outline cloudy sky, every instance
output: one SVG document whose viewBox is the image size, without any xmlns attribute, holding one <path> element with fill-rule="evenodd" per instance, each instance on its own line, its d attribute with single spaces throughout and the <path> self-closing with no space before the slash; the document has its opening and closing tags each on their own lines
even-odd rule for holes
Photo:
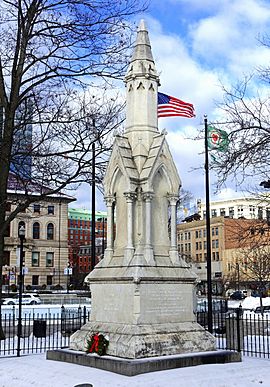
<svg viewBox="0 0 270 387">
<path fill-rule="evenodd" d="M 142 17 L 146 20 L 157 70 L 160 74 L 161 85 L 160 91 L 194 104 L 196 115 L 195 119 L 187 119 L 176 117 L 159 119 L 159 126 L 160 130 L 165 128 L 168 133 L 167 138 L 182 181 L 183 188 L 190 191 L 197 198 L 204 200 L 204 175 L 203 166 L 204 160 L 202 140 L 192 140 L 203 126 L 204 113 L 208 115 L 208 121 L 214 121 L 218 114 L 216 103 L 223 100 L 221 84 L 229 87 L 247 75 L 253 73 L 257 67 L 270 64 L 270 50 L 260 44 L 259 40 L 261 36 L 270 35 L 270 2 L 266 0 L 169 0 L 165 1 L 155 0 L 150 0 L 150 6 L 147 12 L 138 18 L 137 23 Z M 236 196 L 241 195 L 232 182 L 214 197 L 215 176 L 211 174 L 212 199 Z M 74 206 L 90 208 L 90 189 L 85 187 L 76 193 L 78 200 Z M 102 198 L 98 196 L 96 205 L 97 209 L 105 209 Z"/>
</svg>

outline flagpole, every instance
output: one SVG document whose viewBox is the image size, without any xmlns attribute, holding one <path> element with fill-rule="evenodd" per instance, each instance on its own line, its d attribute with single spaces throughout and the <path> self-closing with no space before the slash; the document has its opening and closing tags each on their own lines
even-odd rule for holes
<svg viewBox="0 0 270 387">
<path fill-rule="evenodd" d="M 212 309 L 212 282 L 211 259 L 211 245 L 210 222 L 210 206 L 209 183 L 209 172 L 208 149 L 208 130 L 207 115 L 204 116 L 205 132 L 205 184 L 206 206 L 206 229 L 207 251 L 207 293 L 208 309 L 207 318 L 208 326 L 208 330 L 211 334 L 213 332 Z"/>
<path fill-rule="evenodd" d="M 92 145 L 92 196 L 92 202 L 91 227 L 92 225 L 91 232 L 91 268 L 90 266 L 91 272 L 94 268 L 96 263 L 96 256 L 95 258 L 96 252 L 96 246 L 95 229 L 96 225 L 95 218 L 96 213 L 95 212 L 95 178 L 96 180 L 95 171 L 95 140 L 93 140 Z M 93 118 L 93 128 L 95 131 L 95 121 Z"/>
</svg>

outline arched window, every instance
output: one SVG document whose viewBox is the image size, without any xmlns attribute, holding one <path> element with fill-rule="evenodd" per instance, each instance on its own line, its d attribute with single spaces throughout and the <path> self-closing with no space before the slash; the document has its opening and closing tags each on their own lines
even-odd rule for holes
<svg viewBox="0 0 270 387">
<path fill-rule="evenodd" d="M 33 239 L 40 239 L 40 224 L 37 222 L 36 221 L 33 225 Z"/>
<path fill-rule="evenodd" d="M 25 222 L 24 221 L 20 221 L 18 225 L 18 237 L 19 235 L 19 231 L 22 226 L 25 230 Z"/>
<path fill-rule="evenodd" d="M 51 223 L 49 223 L 47 227 L 47 240 L 53 240 L 54 238 L 54 225 Z"/>
</svg>

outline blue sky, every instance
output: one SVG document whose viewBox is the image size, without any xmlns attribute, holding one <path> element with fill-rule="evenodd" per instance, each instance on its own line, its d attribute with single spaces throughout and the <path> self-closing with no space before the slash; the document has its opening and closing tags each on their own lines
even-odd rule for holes
<svg viewBox="0 0 270 387">
<path fill-rule="evenodd" d="M 182 181 L 183 188 L 190 191 L 195 197 L 204 200 L 203 141 L 195 141 L 190 139 L 197 135 L 203 123 L 203 117 L 206 113 L 210 122 L 221 116 L 215 102 L 221 102 L 223 97 L 221 83 L 229 87 L 237 82 L 260 66 L 267 66 L 270 62 L 270 50 L 259 43 L 259 38 L 270 33 L 270 2 L 265 0 L 169 0 L 165 1 L 157 0 L 150 0 L 150 5 L 148 11 L 136 18 L 137 25 L 141 17 L 146 20 L 157 70 L 160 74 L 161 86 L 161 91 L 194 104 L 196 115 L 196 119 L 172 118 L 161 118 L 159 124 L 160 131 L 165 128 L 168 132 L 167 139 Z M 227 187 L 214 196 L 214 190 L 215 176 L 211 175 L 212 199 L 237 196 L 242 195 L 238 188 L 234 187 L 234 182 L 229 182 Z M 77 192 L 78 200 L 76 207 L 82 206 L 89 208 L 90 191 L 84 190 Z M 98 197 L 96 206 L 99 210 L 105 208 L 101 197 Z M 254 93 L 259 85 L 254 81 L 252 85 Z M 266 94 L 268 86 L 260 84 L 260 89 L 264 89 Z"/>
</svg>

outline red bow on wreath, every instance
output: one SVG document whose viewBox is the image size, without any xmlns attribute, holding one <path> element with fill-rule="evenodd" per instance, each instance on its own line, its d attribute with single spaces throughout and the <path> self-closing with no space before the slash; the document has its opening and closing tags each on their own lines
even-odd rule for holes
<svg viewBox="0 0 270 387">
<path fill-rule="evenodd" d="M 94 352 L 100 355 L 104 355 L 109 344 L 109 341 L 104 335 L 97 332 L 98 333 L 96 333 L 92 335 L 90 340 L 87 340 L 87 345 L 86 352 L 88 353 L 92 353 Z"/>
<path fill-rule="evenodd" d="M 93 336 L 93 343 L 89 350 L 90 353 L 94 352 L 92 351 L 98 352 L 99 346 L 99 336 L 100 335 L 96 334 L 94 335 Z"/>
</svg>

